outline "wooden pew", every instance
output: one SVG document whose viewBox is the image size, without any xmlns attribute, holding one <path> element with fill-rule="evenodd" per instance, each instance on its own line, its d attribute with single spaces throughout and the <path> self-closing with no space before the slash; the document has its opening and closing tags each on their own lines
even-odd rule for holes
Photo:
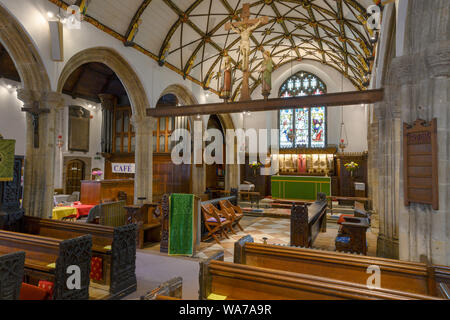
<svg viewBox="0 0 450 320">
<path fill-rule="evenodd" d="M 135 291 L 137 287 L 137 283 L 135 271 L 136 251 L 136 225 L 132 224 L 118 227 L 113 227 L 93 224 L 68 222 L 25 216 L 21 224 L 21 232 L 28 234 L 64 239 L 85 235 L 90 235 L 92 238 L 92 255 L 101 257 L 103 261 L 103 281 L 99 283 L 109 286 L 110 295 L 108 299 L 116 299 L 121 298 Z"/>
<path fill-rule="evenodd" d="M 25 261 L 25 273 L 27 277 L 48 280 L 55 283 L 53 300 L 85 300 L 89 299 L 89 292 L 91 259 L 92 239 L 92 235 L 87 235 L 77 238 L 64 240 L 19 233 L 6 231 L 0 231 L 0 254 L 12 253 L 22 251 L 26 252 Z M 68 271 L 69 266 L 79 266 L 81 273 L 81 288 L 72 290 L 67 287 L 67 280 L 71 275 Z"/>
<path fill-rule="evenodd" d="M 25 256 L 25 252 L 14 252 L 16 253 L 7 254 L 0 256 L 0 270 L 3 270 L 0 273 L 0 300 L 19 300 L 20 295 L 20 291 L 23 279 L 24 272 Z"/>
<path fill-rule="evenodd" d="M 212 261 L 202 262 L 200 280 L 203 291 L 200 291 L 200 300 L 205 300 L 212 294 L 223 296 L 228 300 L 435 300 L 439 298 L 387 289 L 369 289 L 364 285 L 304 274 L 237 264 L 214 260 Z"/>
<path fill-rule="evenodd" d="M 291 245 L 305 247 L 311 247 L 318 234 L 321 232 L 326 232 L 326 227 L 327 217 L 326 213 L 327 209 L 327 204 L 326 195 L 319 192 L 317 201 L 309 205 L 305 204 L 301 205 L 293 205 L 291 211 L 290 241 Z"/>
<path fill-rule="evenodd" d="M 161 242 L 161 228 L 160 215 L 161 211 L 158 207 L 158 204 L 146 204 L 140 205 L 126 206 L 125 209 L 127 212 L 127 224 L 135 223 L 137 226 L 137 245 L 139 249 L 143 249 L 146 242 Z"/>
<path fill-rule="evenodd" d="M 182 277 L 178 277 L 163 283 L 156 288 L 148 292 L 148 293 L 141 297 L 141 300 L 178 300 L 182 299 Z"/>
<path fill-rule="evenodd" d="M 234 259 L 235 263 L 258 267 L 268 268 L 328 278 L 340 281 L 352 282 L 363 285 L 367 285 L 367 280 L 372 273 L 367 273 L 369 266 L 378 266 L 380 270 L 381 288 L 426 295 L 446 297 L 438 292 L 437 283 L 450 284 L 450 267 L 432 266 L 422 263 L 408 262 L 397 260 L 382 258 L 340 253 L 335 252 L 266 244 L 254 243 L 251 236 L 245 236 L 235 243 Z"/>
</svg>

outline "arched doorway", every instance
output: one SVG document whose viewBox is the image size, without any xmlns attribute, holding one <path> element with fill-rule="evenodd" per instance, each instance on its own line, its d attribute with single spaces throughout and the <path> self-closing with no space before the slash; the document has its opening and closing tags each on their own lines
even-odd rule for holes
<svg viewBox="0 0 450 320">
<path fill-rule="evenodd" d="M 23 206 L 27 215 L 34 216 L 45 216 L 53 209 L 54 179 L 54 151 L 55 135 L 54 129 L 55 117 L 55 109 L 62 105 L 62 97 L 52 92 L 48 75 L 43 62 L 34 44 L 22 26 L 12 14 L 0 4 L 0 41 L 14 62 L 22 84 L 22 89 L 18 90 L 18 97 L 23 103 L 23 107 L 28 108 L 37 105 L 42 109 L 48 109 L 49 113 L 40 115 L 38 122 L 39 128 L 37 135 L 40 143 L 36 145 L 32 116 L 27 114 L 26 136 L 27 144 L 25 154 L 24 187 Z"/>
<path fill-rule="evenodd" d="M 153 188 L 154 192 L 153 195 L 155 200 L 160 200 L 165 193 L 191 193 L 192 188 L 191 175 L 191 164 L 183 164 L 177 165 L 172 162 L 171 156 L 172 150 L 175 146 L 176 142 L 171 140 L 172 133 L 178 129 L 191 130 L 191 123 L 189 117 L 163 117 L 157 119 L 157 123 L 153 135 L 154 142 L 153 145 L 153 175 L 154 173 Z M 156 107 L 161 108 L 180 105 L 180 99 L 175 95 L 171 93 L 167 93 L 160 98 Z"/>
<path fill-rule="evenodd" d="M 135 180 L 134 201 L 137 202 L 137 198 L 144 198 L 148 201 L 152 202 L 152 145 L 153 141 L 152 136 L 153 123 L 152 119 L 145 117 L 145 111 L 150 105 L 144 88 L 138 76 L 130 64 L 113 49 L 101 47 L 85 49 L 73 56 L 66 64 L 60 76 L 58 83 L 58 92 L 63 92 L 64 86 L 73 73 L 82 66 L 92 63 L 105 66 L 115 74 L 126 95 L 129 100 L 126 110 L 119 110 L 115 109 L 111 121 L 111 127 L 113 132 L 113 136 L 109 142 L 111 147 L 111 153 L 115 153 L 121 156 L 133 156 L 134 159 L 123 159 L 122 163 L 128 161 L 135 163 Z M 115 105 L 120 105 L 120 101 Z"/>
<path fill-rule="evenodd" d="M 226 172 L 225 168 L 225 164 L 220 164 L 214 163 L 216 164 L 209 165 L 207 164 L 205 169 L 206 175 L 206 188 L 209 189 L 221 190 L 225 190 L 225 176 Z M 214 129 L 219 130 L 224 138 L 225 140 L 225 131 L 218 116 L 216 115 L 211 115 L 208 121 L 207 130 Z M 223 160 L 225 163 L 226 157 L 226 146 L 224 142 L 223 147 Z M 214 154 L 211 156 L 215 156 Z"/>
<path fill-rule="evenodd" d="M 66 173 L 66 180 L 65 189 L 66 194 L 71 194 L 74 192 L 81 192 L 81 182 L 85 176 L 86 167 L 84 162 L 80 160 L 73 160 L 68 162 L 65 169 Z"/>
</svg>

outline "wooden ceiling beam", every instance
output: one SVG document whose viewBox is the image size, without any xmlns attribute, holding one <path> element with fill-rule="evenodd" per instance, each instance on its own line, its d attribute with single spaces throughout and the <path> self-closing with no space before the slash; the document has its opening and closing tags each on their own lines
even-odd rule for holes
<svg viewBox="0 0 450 320">
<path fill-rule="evenodd" d="M 126 33 L 125 36 L 126 40 L 128 38 L 130 34 L 133 29 L 133 26 L 137 23 L 148 6 L 152 1 L 153 0 L 144 0 L 136 12 L 130 23 Z"/>
<path fill-rule="evenodd" d="M 221 114 L 238 113 L 246 111 L 253 112 L 279 110 L 291 108 L 323 106 L 332 107 L 367 104 L 378 102 L 383 100 L 384 96 L 384 89 L 348 92 L 309 96 L 288 98 L 283 98 L 227 103 L 218 103 L 178 107 L 156 108 L 147 109 L 147 116 L 154 117 L 191 116 L 213 114 Z"/>
</svg>

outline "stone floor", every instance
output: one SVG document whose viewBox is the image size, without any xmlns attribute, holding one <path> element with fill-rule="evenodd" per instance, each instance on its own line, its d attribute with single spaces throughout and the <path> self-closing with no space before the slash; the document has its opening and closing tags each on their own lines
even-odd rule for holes
<svg viewBox="0 0 450 320">
<path fill-rule="evenodd" d="M 221 238 L 220 245 L 213 240 L 201 243 L 199 251 L 194 258 L 205 259 L 217 252 L 223 250 L 225 254 L 225 261 L 233 262 L 234 243 L 242 237 L 248 235 L 253 237 L 255 242 L 263 243 L 263 237 L 267 238 L 267 244 L 284 244 L 288 245 L 290 241 L 290 220 L 285 218 L 256 217 L 252 216 L 245 216 L 241 221 L 244 232 L 239 230 L 235 227 L 236 235 L 229 234 L 230 239 Z M 327 232 L 319 234 L 314 243 L 314 248 L 326 250 L 335 251 L 335 247 L 334 243 L 338 229 L 338 225 L 332 221 L 327 224 Z M 373 232 L 370 228 L 367 233 L 368 251 L 368 255 L 375 256 L 376 252 L 377 234 Z M 155 245 L 144 249 L 143 251 L 152 252 L 159 252 L 159 245 Z"/>
</svg>

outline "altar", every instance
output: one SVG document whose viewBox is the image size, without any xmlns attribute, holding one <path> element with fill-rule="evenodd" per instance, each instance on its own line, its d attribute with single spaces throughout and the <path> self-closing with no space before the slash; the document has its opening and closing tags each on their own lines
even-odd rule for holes
<svg viewBox="0 0 450 320">
<path fill-rule="evenodd" d="M 272 198 L 275 199 L 298 200 L 314 201 L 317 197 L 317 193 L 324 193 L 329 197 L 331 194 L 331 178 L 323 176 L 302 176 L 282 175 L 271 177 L 271 182 Z"/>
</svg>

